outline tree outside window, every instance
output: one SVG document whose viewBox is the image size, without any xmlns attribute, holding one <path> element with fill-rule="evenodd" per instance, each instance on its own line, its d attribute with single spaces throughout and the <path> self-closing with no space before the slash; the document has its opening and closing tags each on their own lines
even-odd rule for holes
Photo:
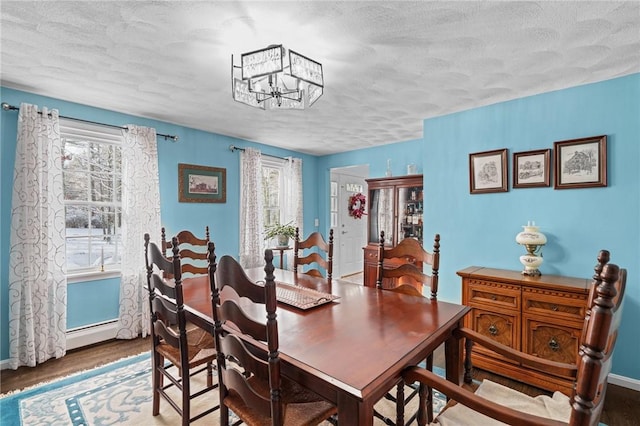
<svg viewBox="0 0 640 426">
<path fill-rule="evenodd" d="M 104 267 L 111 268 L 117 267 L 121 261 L 121 196 L 122 182 L 121 161 L 122 138 L 120 130 L 94 125 L 66 121 L 60 125 L 63 144 L 63 185 L 66 215 L 66 251 L 68 272 L 99 270 Z"/>
</svg>

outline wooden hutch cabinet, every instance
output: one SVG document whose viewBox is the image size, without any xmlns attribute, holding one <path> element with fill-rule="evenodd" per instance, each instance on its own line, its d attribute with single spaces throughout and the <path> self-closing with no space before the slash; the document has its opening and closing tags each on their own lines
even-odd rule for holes
<svg viewBox="0 0 640 426">
<path fill-rule="evenodd" d="M 465 317 L 465 326 L 515 349 L 532 355 L 559 362 L 576 364 L 579 342 L 583 328 L 589 289 L 592 280 L 549 275 L 534 277 L 521 275 L 521 272 L 472 266 L 457 272 L 462 279 L 462 303 L 471 307 L 472 311 Z M 552 375 L 516 364 L 485 348 L 474 348 L 472 354 L 473 365 L 550 391 L 560 391 L 571 396 L 573 379 Z"/>
<path fill-rule="evenodd" d="M 368 187 L 368 242 L 364 250 L 364 286 L 375 287 L 376 282 L 377 262 L 377 255 L 380 231 L 385 231 L 385 246 L 393 247 L 405 238 L 415 238 L 422 243 L 423 233 L 423 175 L 406 175 L 408 176 L 367 179 Z"/>
</svg>

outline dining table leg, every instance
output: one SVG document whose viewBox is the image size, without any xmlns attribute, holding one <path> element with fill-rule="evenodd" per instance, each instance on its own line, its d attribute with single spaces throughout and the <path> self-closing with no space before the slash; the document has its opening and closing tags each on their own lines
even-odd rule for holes
<svg viewBox="0 0 640 426">
<path fill-rule="evenodd" d="M 337 406 L 338 408 L 338 418 L 340 424 L 359 426 L 373 426 L 373 403 L 360 400 L 350 395 L 343 393 L 339 393 Z"/>
<path fill-rule="evenodd" d="M 463 376 L 463 339 L 456 337 L 456 333 L 452 333 L 445 342 L 445 353 L 446 375 L 447 380 L 457 385 L 461 385 L 461 380 Z M 463 319 L 459 319 L 458 328 L 463 327 Z"/>
</svg>

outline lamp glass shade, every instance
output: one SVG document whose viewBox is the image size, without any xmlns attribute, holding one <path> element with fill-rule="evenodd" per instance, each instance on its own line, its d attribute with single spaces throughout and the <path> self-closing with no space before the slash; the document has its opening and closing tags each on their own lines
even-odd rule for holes
<svg viewBox="0 0 640 426">
<path fill-rule="evenodd" d="M 530 225 L 525 225 L 523 231 L 517 234 L 516 239 L 516 243 L 523 245 L 542 245 L 546 244 L 547 240 L 545 235 L 538 230 L 539 228 L 538 226 Z"/>
</svg>

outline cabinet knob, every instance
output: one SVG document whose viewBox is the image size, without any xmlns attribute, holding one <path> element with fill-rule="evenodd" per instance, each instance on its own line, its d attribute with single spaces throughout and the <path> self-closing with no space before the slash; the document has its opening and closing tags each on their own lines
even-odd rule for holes
<svg viewBox="0 0 640 426">
<path fill-rule="evenodd" d="M 496 295 L 491 295 L 491 299 L 494 301 L 498 300 L 497 299 Z"/>
<path fill-rule="evenodd" d="M 549 348 L 553 351 L 556 352 L 560 349 L 560 346 L 554 336 L 548 343 Z"/>
<path fill-rule="evenodd" d="M 551 310 L 555 312 L 556 311 L 558 311 L 558 306 L 556 305 L 552 305 L 551 308 Z"/>
<path fill-rule="evenodd" d="M 492 324 L 488 329 L 490 335 L 494 336 L 498 334 L 498 328 L 494 325 Z"/>
</svg>

